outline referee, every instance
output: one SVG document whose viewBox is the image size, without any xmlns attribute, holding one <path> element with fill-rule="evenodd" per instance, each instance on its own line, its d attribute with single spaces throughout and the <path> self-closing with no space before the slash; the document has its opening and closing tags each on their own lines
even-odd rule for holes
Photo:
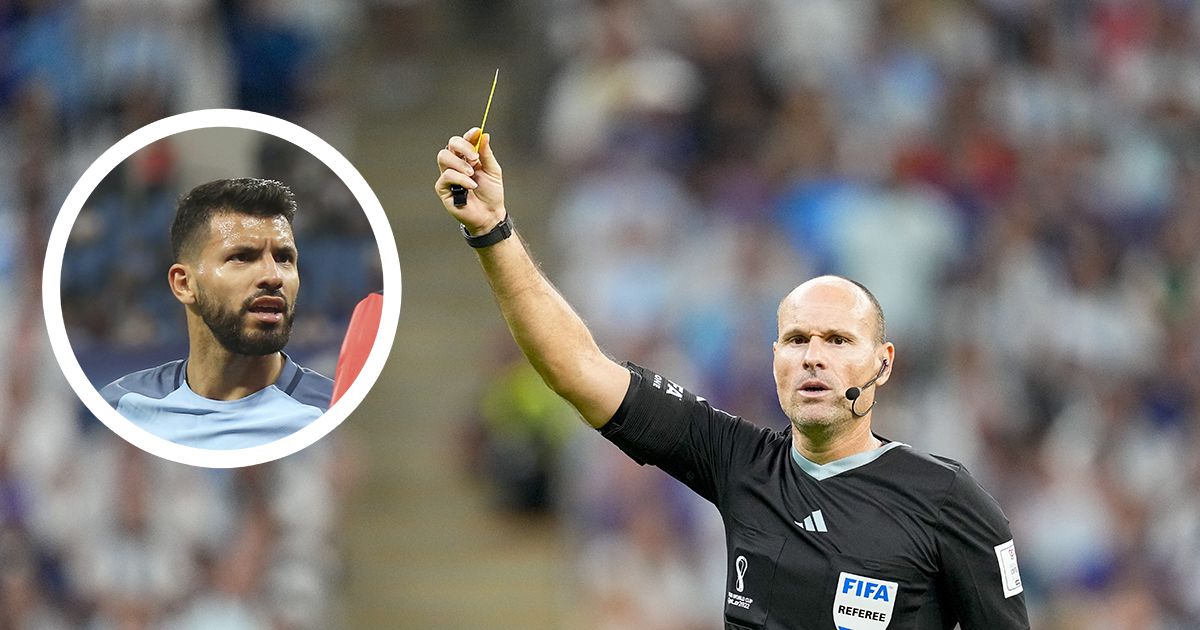
<svg viewBox="0 0 1200 630">
<path fill-rule="evenodd" d="M 666 378 L 638 365 L 615 363 L 600 351 L 583 322 L 541 273 L 515 232 L 504 203 L 501 168 L 484 133 L 478 154 L 472 147 L 481 131 L 477 128 L 452 138 L 436 158 L 441 174 L 434 188 L 476 252 L 515 341 L 549 386 L 571 403 L 589 424 L 640 464 L 657 465 L 718 507 L 725 525 L 727 553 L 725 628 L 881 630 L 922 629 L 1004 630 L 1029 627 L 1012 535 L 1003 511 L 960 464 L 875 435 L 870 428 L 876 388 L 890 379 L 896 349 L 885 337 L 883 312 L 867 288 L 837 276 L 821 276 L 800 285 L 780 302 L 773 365 L 780 404 L 792 423 L 789 431 L 771 431 L 724 412 Z M 456 206 L 453 185 L 467 188 L 466 201 Z"/>
</svg>

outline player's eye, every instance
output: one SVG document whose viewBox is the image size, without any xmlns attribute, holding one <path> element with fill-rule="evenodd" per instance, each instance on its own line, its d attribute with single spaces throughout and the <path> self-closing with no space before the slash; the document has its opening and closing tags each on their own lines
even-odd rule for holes
<svg viewBox="0 0 1200 630">
<path fill-rule="evenodd" d="M 290 253 L 280 253 L 275 256 L 277 262 L 284 263 L 295 263 L 295 256 Z"/>
<path fill-rule="evenodd" d="M 848 343 L 848 341 L 845 337 L 839 336 L 833 336 L 830 341 L 836 345 L 844 345 Z"/>
<path fill-rule="evenodd" d="M 794 345 L 798 345 L 802 344 L 807 343 L 808 339 L 806 336 L 800 335 L 794 335 L 787 340 L 787 342 Z"/>
<path fill-rule="evenodd" d="M 229 261 L 242 262 L 246 262 L 250 260 L 250 256 L 245 252 L 235 252 L 226 259 Z"/>
</svg>

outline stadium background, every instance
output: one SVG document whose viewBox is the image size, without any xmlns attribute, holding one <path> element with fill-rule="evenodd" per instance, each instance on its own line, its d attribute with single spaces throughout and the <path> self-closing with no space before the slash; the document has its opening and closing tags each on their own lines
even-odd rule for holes
<svg viewBox="0 0 1200 630">
<path fill-rule="evenodd" d="M 875 416 L 881 434 L 965 461 L 1012 519 L 1034 628 L 1184 628 L 1200 624 L 1200 316 L 1200 55 L 1200 13 L 1191 3 L 1168 0 L 663 1 L 362 2 L 189 0 L 10 0 L 0 8 L 0 340 L 0 622 L 18 627 L 456 627 L 719 628 L 724 544 L 712 511 L 655 471 L 638 469 L 576 421 L 520 366 L 472 256 L 431 193 L 436 149 L 479 120 L 492 70 L 502 69 L 489 125 L 505 169 L 510 210 L 548 270 L 612 355 L 649 364 L 726 409 L 781 427 L 768 367 L 775 302 L 799 280 L 826 270 L 854 276 L 878 292 L 898 347 L 897 370 Z M 353 161 L 388 208 L 406 282 L 400 327 L 388 368 L 358 412 L 322 443 L 282 462 L 239 472 L 210 472 L 165 463 L 127 448 L 83 413 L 48 352 L 38 293 L 43 246 L 58 205 L 86 165 L 126 132 L 169 113 L 216 106 L 240 107 L 284 117 L 322 136 Z"/>
</svg>

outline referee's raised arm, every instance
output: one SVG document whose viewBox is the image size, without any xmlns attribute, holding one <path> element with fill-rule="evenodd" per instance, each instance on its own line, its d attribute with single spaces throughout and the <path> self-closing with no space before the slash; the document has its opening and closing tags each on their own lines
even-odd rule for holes
<svg viewBox="0 0 1200 630">
<path fill-rule="evenodd" d="M 587 423 L 598 429 L 606 424 L 620 406 L 629 385 L 630 373 L 601 352 L 583 321 L 539 270 L 513 227 L 504 203 L 502 170 L 490 146 L 490 134 L 484 134 L 477 154 L 472 143 L 478 139 L 481 129 L 473 128 L 462 136 L 453 136 L 436 157 L 441 174 L 434 187 L 448 212 L 461 223 L 468 243 L 474 247 L 502 313 L 519 347 L 548 385 L 576 408 Z M 456 185 L 466 188 L 465 204 L 458 205 L 451 187 Z"/>
</svg>

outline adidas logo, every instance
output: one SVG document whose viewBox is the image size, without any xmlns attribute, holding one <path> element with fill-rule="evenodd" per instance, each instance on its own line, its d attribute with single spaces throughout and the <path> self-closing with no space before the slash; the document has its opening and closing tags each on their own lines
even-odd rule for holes
<svg viewBox="0 0 1200 630">
<path fill-rule="evenodd" d="M 818 509 L 805 518 L 803 522 L 793 521 L 797 526 L 809 531 L 818 532 L 829 532 L 820 509 Z"/>
</svg>

